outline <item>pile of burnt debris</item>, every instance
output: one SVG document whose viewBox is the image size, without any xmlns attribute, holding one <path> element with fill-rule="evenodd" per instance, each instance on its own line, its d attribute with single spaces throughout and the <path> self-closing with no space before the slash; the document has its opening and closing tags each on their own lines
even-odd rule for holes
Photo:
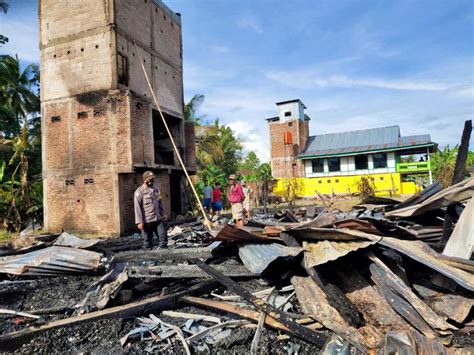
<svg viewBox="0 0 474 355">
<path fill-rule="evenodd" d="M 169 227 L 169 250 L 141 250 L 141 239 L 134 237 L 105 240 L 80 239 L 70 234 L 33 236 L 29 245 L 16 250 L 6 248 L 0 251 L 0 317 L 0 350 L 28 352 L 114 352 L 222 353 L 226 351 L 248 353 L 356 353 L 445 353 L 472 349 L 474 266 L 471 257 L 474 240 L 474 178 L 445 189 L 433 185 L 402 203 L 389 199 L 373 198 L 344 212 L 335 209 L 330 198 L 322 197 L 322 206 L 279 212 L 274 215 L 256 214 L 243 230 L 232 227 L 224 217 L 217 220 L 212 233 L 198 220 Z"/>
</svg>

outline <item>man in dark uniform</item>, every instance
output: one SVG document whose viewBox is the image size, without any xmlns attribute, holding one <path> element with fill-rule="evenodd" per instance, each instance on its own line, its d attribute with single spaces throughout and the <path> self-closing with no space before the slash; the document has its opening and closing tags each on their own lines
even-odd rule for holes
<svg viewBox="0 0 474 355">
<path fill-rule="evenodd" d="M 166 225 L 167 217 L 161 198 L 159 190 L 154 186 L 155 180 L 155 175 L 150 171 L 146 171 L 143 175 L 143 179 L 144 183 L 134 192 L 134 197 L 135 222 L 142 233 L 144 241 L 143 249 L 153 249 L 153 233 L 157 234 L 159 241 L 159 248 L 167 248 L 167 238 Z"/>
</svg>

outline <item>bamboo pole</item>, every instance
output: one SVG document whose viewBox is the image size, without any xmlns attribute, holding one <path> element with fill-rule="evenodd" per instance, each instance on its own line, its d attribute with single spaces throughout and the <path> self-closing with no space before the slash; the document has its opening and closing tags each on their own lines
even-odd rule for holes
<svg viewBox="0 0 474 355">
<path fill-rule="evenodd" d="M 205 212 L 193 183 L 190 177 L 176 145 L 173 137 L 166 121 L 163 114 L 160 106 L 158 102 L 151 84 L 147 73 L 145 69 L 141 55 L 136 42 L 133 42 L 138 55 L 144 75 L 148 85 L 154 101 L 169 137 L 173 147 L 176 155 L 190 185 L 205 221 L 205 224 L 211 233 L 212 232 L 211 225 L 206 212 Z"/>
</svg>

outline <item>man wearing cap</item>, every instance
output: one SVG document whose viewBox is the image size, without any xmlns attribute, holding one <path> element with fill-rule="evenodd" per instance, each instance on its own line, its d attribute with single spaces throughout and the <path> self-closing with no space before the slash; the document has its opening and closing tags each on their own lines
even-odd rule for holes
<svg viewBox="0 0 474 355">
<path fill-rule="evenodd" d="M 230 188 L 228 194 L 228 199 L 231 204 L 232 210 L 232 214 L 233 218 L 236 222 L 236 225 L 239 229 L 243 227 L 244 212 L 243 209 L 243 202 L 245 199 L 245 195 L 243 191 L 242 186 L 236 181 L 236 177 L 232 173 L 229 177 Z"/>
<path fill-rule="evenodd" d="M 142 233 L 142 237 L 144 237 L 144 249 L 153 249 L 153 234 L 156 233 L 159 240 L 159 248 L 167 248 L 167 236 L 165 223 L 167 219 L 167 217 L 161 198 L 159 190 L 154 186 L 155 176 L 152 171 L 146 171 L 143 175 L 143 179 L 144 183 L 134 192 L 134 197 L 135 222 Z"/>
</svg>

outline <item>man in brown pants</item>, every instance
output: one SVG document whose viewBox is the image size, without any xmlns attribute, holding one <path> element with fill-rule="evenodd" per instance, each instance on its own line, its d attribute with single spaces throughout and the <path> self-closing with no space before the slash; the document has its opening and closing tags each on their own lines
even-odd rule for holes
<svg viewBox="0 0 474 355">
<path fill-rule="evenodd" d="M 144 240 L 143 249 L 153 249 L 153 234 L 156 233 L 159 240 L 159 248 L 167 248 L 167 237 L 166 226 L 167 216 L 164 207 L 160 198 L 160 191 L 154 186 L 155 180 L 155 175 L 150 171 L 146 171 L 143 175 L 143 179 L 144 183 L 135 191 L 134 196 L 135 224 L 136 223 L 142 234 Z"/>
</svg>

